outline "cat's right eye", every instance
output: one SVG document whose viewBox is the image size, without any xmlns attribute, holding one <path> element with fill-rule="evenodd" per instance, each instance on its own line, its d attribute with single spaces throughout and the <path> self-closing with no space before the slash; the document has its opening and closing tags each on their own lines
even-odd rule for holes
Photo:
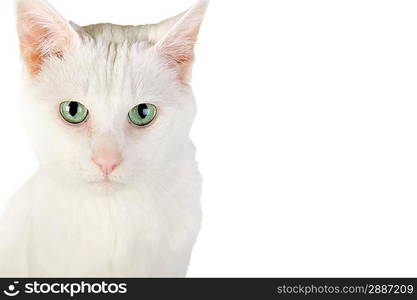
<svg viewBox="0 0 417 300">
<path fill-rule="evenodd" d="M 78 102 L 72 101 L 67 101 L 60 104 L 60 113 L 63 119 L 69 123 L 74 124 L 79 124 L 83 122 L 87 119 L 88 115 L 88 109 L 82 104 Z"/>
</svg>

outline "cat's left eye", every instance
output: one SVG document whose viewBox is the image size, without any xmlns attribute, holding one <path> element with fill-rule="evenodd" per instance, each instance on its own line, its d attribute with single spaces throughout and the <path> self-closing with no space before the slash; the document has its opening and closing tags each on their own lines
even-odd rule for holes
<svg viewBox="0 0 417 300">
<path fill-rule="evenodd" d="M 72 101 L 67 101 L 60 104 L 60 112 L 63 119 L 69 123 L 74 124 L 79 124 L 83 122 L 87 119 L 88 115 L 88 109 L 82 104 L 78 102 Z"/>
<path fill-rule="evenodd" d="M 147 103 L 143 103 L 136 106 L 131 109 L 128 114 L 129 119 L 134 125 L 141 126 L 145 126 L 150 124 L 155 118 L 157 113 L 157 109 L 155 105 Z"/>
</svg>

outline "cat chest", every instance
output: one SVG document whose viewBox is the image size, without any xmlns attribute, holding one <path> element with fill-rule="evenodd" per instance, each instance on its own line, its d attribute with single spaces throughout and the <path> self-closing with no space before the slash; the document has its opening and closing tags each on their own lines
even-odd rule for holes
<svg viewBox="0 0 417 300">
<path fill-rule="evenodd" d="M 168 210 L 160 205 L 162 200 L 150 196 L 146 199 L 124 198 L 109 198 L 93 197 L 77 199 L 62 197 L 52 205 L 50 201 L 39 200 L 34 203 L 30 239 L 30 250 L 32 269 L 40 270 L 42 275 L 62 273 L 67 274 L 75 273 L 80 274 L 80 269 L 84 275 L 106 274 L 113 275 L 119 272 L 135 276 L 148 273 L 157 252 L 160 256 L 162 251 L 171 249 L 178 241 L 175 240 L 177 236 L 183 236 L 189 222 L 184 209 L 178 207 Z"/>
</svg>

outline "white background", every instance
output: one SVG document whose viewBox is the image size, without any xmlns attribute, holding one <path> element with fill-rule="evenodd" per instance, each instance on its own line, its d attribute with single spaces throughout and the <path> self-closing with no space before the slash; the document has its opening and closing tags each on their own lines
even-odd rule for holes
<svg viewBox="0 0 417 300">
<path fill-rule="evenodd" d="M 266 1 L 213 0 L 199 39 L 194 76 L 194 87 L 199 107 L 199 113 L 192 134 L 199 150 L 198 155 L 205 181 L 203 199 L 205 217 L 204 226 L 194 253 L 189 276 L 417 276 L 417 184 L 417 1 L 354 0 L 344 1 Z M 0 5 L 0 102 L 1 106 L 0 117 L 0 202 L 2 206 L 18 186 L 35 171 L 36 163 L 21 124 L 18 105 L 20 69 L 12 2 L 1 0 Z M 65 17 L 83 25 L 100 22 L 135 24 L 155 22 L 176 14 L 192 4 L 192 0 L 71 0 L 49 0 Z"/>
</svg>

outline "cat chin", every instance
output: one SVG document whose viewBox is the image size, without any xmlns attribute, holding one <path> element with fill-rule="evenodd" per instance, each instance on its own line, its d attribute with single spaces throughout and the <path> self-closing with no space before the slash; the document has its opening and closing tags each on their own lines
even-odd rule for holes
<svg viewBox="0 0 417 300">
<path fill-rule="evenodd" d="M 86 182 L 87 187 L 92 189 L 97 192 L 102 193 L 110 193 L 115 192 L 124 188 L 125 184 L 120 182 L 114 181 L 107 179 L 102 179 L 104 180 L 90 181 Z"/>
<path fill-rule="evenodd" d="M 40 174 L 45 176 L 56 183 L 60 185 L 69 186 L 76 186 L 83 189 L 92 189 L 95 191 L 115 191 L 123 188 L 128 185 L 128 179 L 120 176 L 106 176 L 95 174 L 86 174 L 70 172 L 40 172 Z"/>
</svg>

